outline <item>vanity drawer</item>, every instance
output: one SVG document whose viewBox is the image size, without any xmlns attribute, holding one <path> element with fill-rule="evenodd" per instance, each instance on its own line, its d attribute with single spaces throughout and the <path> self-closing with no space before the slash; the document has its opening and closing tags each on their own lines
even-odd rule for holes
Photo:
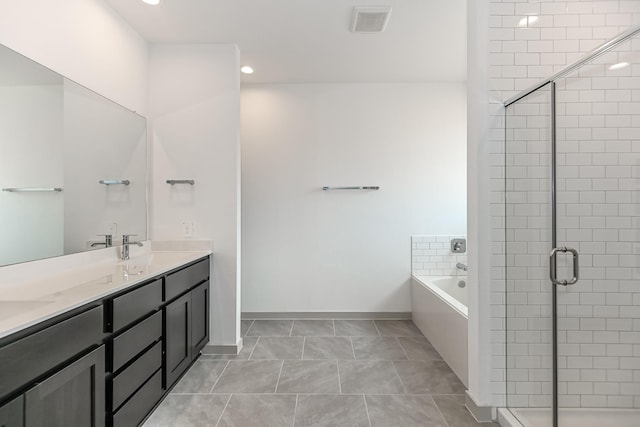
<svg viewBox="0 0 640 427">
<path fill-rule="evenodd" d="M 146 416 L 161 398 L 164 391 L 162 387 L 162 370 L 159 369 L 135 394 L 132 398 L 123 405 L 113 416 L 113 427 L 126 427 L 137 426 Z"/>
<path fill-rule="evenodd" d="M 158 341 L 155 345 L 141 356 L 132 364 L 115 377 L 112 381 L 112 408 L 116 409 L 158 369 L 162 366 L 162 343 Z"/>
<path fill-rule="evenodd" d="M 207 279 L 209 276 L 209 259 L 207 258 L 181 270 L 167 276 L 165 280 L 165 301 L 169 301 L 183 293 L 192 287 Z"/>
<path fill-rule="evenodd" d="M 0 398 L 23 386 L 100 342 L 103 336 L 103 310 L 101 306 L 86 311 L 12 343 L 0 349 L 0 366 L 3 370 L 0 374 Z"/>
<path fill-rule="evenodd" d="M 107 302 L 111 305 L 110 318 L 107 322 L 107 327 L 108 331 L 117 331 L 149 313 L 153 312 L 156 308 L 162 304 L 162 278 L 147 284 Z"/>
<path fill-rule="evenodd" d="M 159 311 L 154 314 L 115 338 L 112 343 L 112 350 L 113 354 L 111 372 L 115 372 L 119 369 L 131 359 L 162 336 L 162 312 Z"/>
</svg>

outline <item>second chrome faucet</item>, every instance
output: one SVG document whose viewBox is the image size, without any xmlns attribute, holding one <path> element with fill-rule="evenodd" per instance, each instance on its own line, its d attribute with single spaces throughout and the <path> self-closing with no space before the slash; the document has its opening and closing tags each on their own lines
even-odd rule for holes
<svg viewBox="0 0 640 427">
<path fill-rule="evenodd" d="M 129 259 L 130 257 L 130 253 L 129 249 L 130 245 L 135 245 L 140 247 L 144 246 L 142 242 L 130 241 L 130 237 L 135 236 L 137 235 L 128 235 L 124 234 L 122 238 L 121 260 L 125 261 Z"/>
</svg>

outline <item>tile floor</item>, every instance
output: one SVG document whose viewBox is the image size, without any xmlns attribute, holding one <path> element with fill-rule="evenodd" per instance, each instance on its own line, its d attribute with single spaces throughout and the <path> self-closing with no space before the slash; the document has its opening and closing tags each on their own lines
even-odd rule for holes
<svg viewBox="0 0 640 427">
<path fill-rule="evenodd" d="M 203 354 L 145 423 L 144 427 L 205 427 L 311 426 L 324 427 L 494 427 L 498 424 L 478 424 L 464 407 L 464 387 L 411 320 L 242 320 L 244 347 L 238 355 Z"/>
</svg>

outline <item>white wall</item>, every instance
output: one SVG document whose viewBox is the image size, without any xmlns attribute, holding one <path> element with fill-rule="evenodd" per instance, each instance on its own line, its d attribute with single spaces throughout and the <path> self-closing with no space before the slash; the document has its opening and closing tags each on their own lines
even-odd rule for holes
<svg viewBox="0 0 640 427">
<path fill-rule="evenodd" d="M 297 85 L 259 85 L 242 87 L 243 187 L 243 312 L 410 312 L 410 235 L 415 234 L 466 234 L 466 113 L 465 86 L 460 84 L 301 84 Z M 322 186 L 348 186 L 375 185 L 382 187 L 379 191 L 321 191 Z"/>
<path fill-rule="evenodd" d="M 147 93 L 146 89 L 147 43 L 126 22 L 101 0 L 67 0 L 61 1 L 39 0 L 0 0 L 0 43 L 109 98 L 143 115 L 146 111 Z"/>
<path fill-rule="evenodd" d="M 196 239 L 212 239 L 214 248 L 211 290 L 211 336 L 213 345 L 235 345 L 239 342 L 240 302 L 240 107 L 239 53 L 235 45 L 175 45 L 151 45 L 149 66 L 150 108 L 149 123 L 152 155 L 151 192 L 151 237 L 155 240 L 182 239 L 186 237 L 183 228 L 183 222 L 193 223 L 192 237 Z M 195 179 L 196 185 L 170 185 L 164 182 L 168 179 Z"/>
</svg>

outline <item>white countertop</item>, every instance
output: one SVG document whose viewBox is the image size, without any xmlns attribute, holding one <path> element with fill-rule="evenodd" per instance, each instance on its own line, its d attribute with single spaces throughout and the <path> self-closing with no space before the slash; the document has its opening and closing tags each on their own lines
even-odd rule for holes
<svg viewBox="0 0 640 427">
<path fill-rule="evenodd" d="M 110 248 L 90 253 L 32 262 L 0 268 L 0 338 L 4 337 L 88 303 L 95 301 L 203 257 L 212 254 L 211 250 L 202 245 L 189 247 L 182 244 L 173 247 L 182 250 L 169 250 L 172 245 L 147 242 L 143 248 L 131 247 L 131 259 L 122 263 L 117 257 L 117 248 Z"/>
</svg>

